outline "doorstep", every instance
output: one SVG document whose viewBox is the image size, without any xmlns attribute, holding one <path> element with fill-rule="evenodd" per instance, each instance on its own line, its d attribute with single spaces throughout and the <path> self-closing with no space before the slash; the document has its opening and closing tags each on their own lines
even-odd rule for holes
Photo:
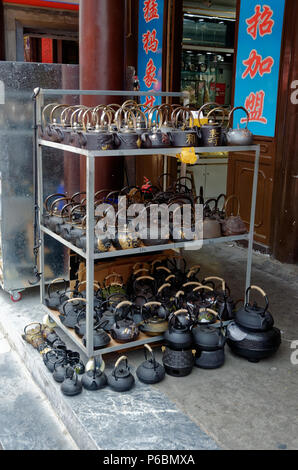
<svg viewBox="0 0 298 470">
<path fill-rule="evenodd" d="M 141 383 L 136 378 L 136 385 L 130 392 L 118 393 L 107 388 L 94 392 L 85 390 L 79 395 L 75 397 L 66 397 L 61 393 L 59 384 L 55 382 L 38 352 L 22 339 L 21 335 L 26 324 L 36 321 L 41 322 L 43 317 L 43 312 L 39 304 L 39 289 L 33 288 L 24 292 L 23 300 L 18 303 L 12 303 L 5 292 L 0 292 L 0 328 L 13 349 L 18 353 L 36 383 L 47 397 L 55 413 L 63 423 L 80 450 L 92 449 L 113 450 L 204 450 L 219 449 L 218 444 L 187 416 L 179 410 L 175 404 L 167 398 L 165 394 L 155 388 Z M 110 357 L 106 362 L 106 373 L 111 373 L 113 366 L 113 362 Z M 74 343 L 67 340 L 67 345 L 70 349 L 78 350 Z M 62 339 L 66 340 L 64 332 L 56 330 Z M 136 368 L 132 367 L 134 374 Z M 82 357 L 85 363 L 86 358 Z M 165 379 L 170 380 L 170 376 Z"/>
</svg>

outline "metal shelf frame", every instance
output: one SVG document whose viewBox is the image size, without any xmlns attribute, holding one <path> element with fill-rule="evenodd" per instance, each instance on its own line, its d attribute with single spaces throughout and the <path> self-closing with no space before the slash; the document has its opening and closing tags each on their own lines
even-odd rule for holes
<svg viewBox="0 0 298 470">
<path fill-rule="evenodd" d="M 161 342 L 162 336 L 152 337 L 94 351 L 93 338 L 93 325 L 94 293 L 93 289 L 94 275 L 94 261 L 100 259 L 110 259 L 121 256 L 136 255 L 143 253 L 156 252 L 171 249 L 182 249 L 195 250 L 209 244 L 248 240 L 246 276 L 246 288 L 250 285 L 254 231 L 255 211 L 257 191 L 260 153 L 260 145 L 247 146 L 195 147 L 198 162 L 200 153 L 208 153 L 250 151 L 255 152 L 253 184 L 251 202 L 250 229 L 248 233 L 240 236 L 224 237 L 187 242 L 174 243 L 103 253 L 94 253 L 94 195 L 95 191 L 94 182 L 95 158 L 110 156 L 158 155 L 169 156 L 176 158 L 176 154 L 181 152 L 182 148 L 142 149 L 95 151 L 90 151 L 67 145 L 52 142 L 42 139 L 37 139 L 38 200 L 39 210 L 40 243 L 39 270 L 41 274 L 40 285 L 40 301 L 46 311 L 70 338 L 74 340 L 87 357 L 136 347 L 146 343 Z M 71 152 L 75 155 L 86 155 L 86 191 L 87 195 L 86 206 L 87 221 L 86 226 L 86 253 L 42 225 L 43 192 L 42 147 L 51 147 L 59 150 Z M 44 247 L 44 234 L 51 236 L 86 260 L 86 298 L 87 302 L 86 311 L 86 348 L 79 339 L 74 338 L 69 331 L 45 305 Z M 37 125 L 41 125 L 42 108 L 45 96 L 81 95 L 100 96 L 137 96 L 188 97 L 187 93 L 117 91 L 103 90 L 71 90 L 37 89 L 36 93 L 37 115 Z M 180 176 L 186 176 L 186 164 L 181 164 Z"/>
</svg>

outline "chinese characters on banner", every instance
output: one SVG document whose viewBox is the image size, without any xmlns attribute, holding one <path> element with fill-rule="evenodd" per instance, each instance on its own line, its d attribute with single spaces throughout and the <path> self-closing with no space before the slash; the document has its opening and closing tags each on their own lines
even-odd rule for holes
<svg viewBox="0 0 298 470">
<path fill-rule="evenodd" d="M 138 49 L 138 75 L 140 86 L 140 91 L 161 91 L 162 81 L 162 53 L 163 31 L 164 0 L 139 0 L 139 26 Z M 146 106 L 151 106 L 161 104 L 161 97 L 151 96 L 143 96 L 140 101 Z"/>
<path fill-rule="evenodd" d="M 274 137 L 275 133 L 276 110 L 277 102 L 280 56 L 285 0 L 242 0 L 240 8 L 235 90 L 234 106 L 243 106 L 248 110 L 250 118 L 249 129 L 256 135 Z M 239 120 L 239 116 L 234 116 L 234 127 Z M 240 122 L 246 123 L 245 116 Z"/>
</svg>

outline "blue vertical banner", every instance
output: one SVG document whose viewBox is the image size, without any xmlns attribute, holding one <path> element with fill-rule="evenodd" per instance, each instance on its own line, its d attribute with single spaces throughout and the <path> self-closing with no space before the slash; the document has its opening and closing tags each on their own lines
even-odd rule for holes
<svg viewBox="0 0 298 470">
<path fill-rule="evenodd" d="M 243 106 L 248 110 L 250 119 L 249 128 L 254 135 L 274 137 L 275 131 L 280 59 L 285 0 L 241 0 L 239 23 L 234 102 L 234 106 Z M 240 122 L 245 123 L 247 118 L 242 118 Z M 234 121 L 239 122 L 235 112 Z"/>
<path fill-rule="evenodd" d="M 139 22 L 138 45 L 138 75 L 140 86 L 140 91 L 162 91 L 162 54 L 164 11 L 164 0 L 139 0 Z M 161 97 L 147 96 L 141 98 L 141 103 L 147 106 L 153 106 L 161 103 Z"/>
</svg>

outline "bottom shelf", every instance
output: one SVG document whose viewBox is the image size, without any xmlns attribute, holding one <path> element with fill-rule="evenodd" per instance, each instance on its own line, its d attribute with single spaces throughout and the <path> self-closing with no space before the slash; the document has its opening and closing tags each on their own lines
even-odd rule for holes
<svg viewBox="0 0 298 470">
<path fill-rule="evenodd" d="M 151 337 L 141 332 L 137 340 L 127 343 L 118 343 L 113 339 L 111 338 L 110 345 L 104 348 L 94 351 L 93 356 L 106 354 L 118 351 L 122 352 L 135 349 L 140 347 L 147 343 L 159 343 L 164 340 L 162 335 Z M 61 328 L 74 343 L 83 351 L 86 356 L 88 356 L 87 350 L 85 346 L 83 345 L 82 340 L 75 332 L 76 331 L 65 326 L 61 321 L 59 317 L 59 313 L 55 310 L 50 309 L 44 305 L 42 306 L 46 312 L 55 322 L 59 328 Z"/>
</svg>

